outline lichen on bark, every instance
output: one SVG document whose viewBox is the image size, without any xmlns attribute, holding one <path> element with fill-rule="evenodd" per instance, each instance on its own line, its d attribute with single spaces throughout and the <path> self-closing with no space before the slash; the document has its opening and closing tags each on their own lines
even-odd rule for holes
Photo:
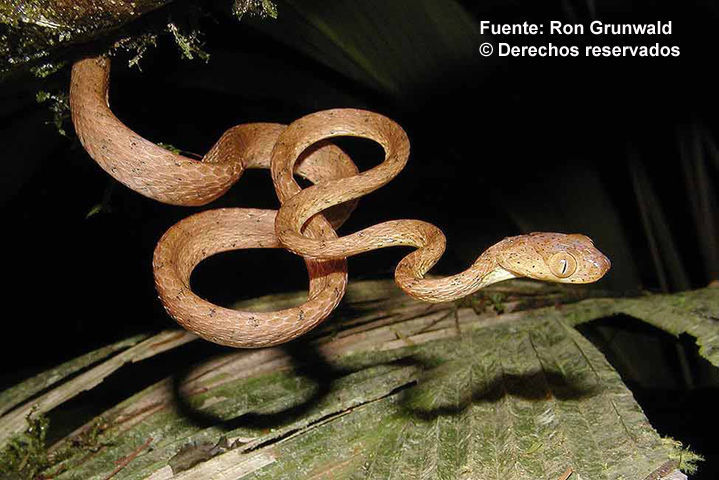
<svg viewBox="0 0 719 480">
<path fill-rule="evenodd" d="M 184 54 L 203 57 L 197 42 L 198 30 L 183 32 L 171 18 L 175 17 L 203 15 L 205 7 L 199 2 L 168 0 L 115 0 L 111 2 L 99 0 L 5 0 L 0 2 L 0 79 L 11 72 L 32 68 L 38 68 L 46 72 L 56 69 L 67 57 L 72 58 L 72 48 L 96 40 L 105 45 L 97 45 L 100 50 L 107 52 L 118 46 L 137 44 L 136 50 L 140 53 L 149 46 L 148 39 L 164 31 L 174 35 Z M 231 7 L 238 19 L 245 15 L 255 15 L 275 18 L 277 14 L 276 6 L 269 0 L 227 0 L 228 11 Z M 139 25 L 137 20 L 146 19 L 147 14 L 166 8 L 167 15 L 159 15 Z"/>
<path fill-rule="evenodd" d="M 40 59 L 46 59 L 61 48 L 86 42 L 117 29 L 151 11 L 170 3 L 170 0 L 119 0 L 111 2 L 96 0 L 76 0 L 69 2 L 58 0 L 12 0 L 0 4 L 0 50 L 3 61 L 0 65 L 0 73 L 6 73 L 14 69 L 32 65 Z"/>
</svg>

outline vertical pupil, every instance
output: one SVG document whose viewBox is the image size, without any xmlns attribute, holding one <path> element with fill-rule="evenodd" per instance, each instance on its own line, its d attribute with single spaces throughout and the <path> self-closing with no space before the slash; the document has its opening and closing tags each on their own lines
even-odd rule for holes
<svg viewBox="0 0 719 480">
<path fill-rule="evenodd" d="M 561 261 L 560 259 L 561 269 L 561 273 L 564 274 L 566 273 L 567 269 L 568 263 L 566 259 L 562 259 Z"/>
</svg>

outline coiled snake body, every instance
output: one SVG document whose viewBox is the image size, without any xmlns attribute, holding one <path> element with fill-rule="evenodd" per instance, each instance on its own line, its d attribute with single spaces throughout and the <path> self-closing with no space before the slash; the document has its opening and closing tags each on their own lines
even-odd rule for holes
<svg viewBox="0 0 719 480">
<path fill-rule="evenodd" d="M 424 278 L 445 250 L 445 236 L 436 226 L 417 220 L 399 220 L 384 222 L 339 238 L 334 230 L 349 216 L 358 198 L 386 184 L 404 167 L 409 155 L 409 142 L 403 129 L 384 116 L 367 111 L 347 109 L 321 111 L 299 119 L 288 126 L 260 123 L 240 125 L 227 130 L 200 162 L 169 151 L 137 135 L 112 114 L 108 100 L 110 61 L 104 57 L 84 59 L 73 64 L 70 94 L 72 117 L 78 137 L 90 156 L 118 181 L 146 196 L 165 203 L 192 206 L 205 205 L 225 193 L 247 168 L 269 168 L 281 207 L 279 211 L 242 208 L 208 210 L 186 218 L 169 229 L 157 244 L 152 262 L 158 294 L 168 313 L 182 326 L 208 340 L 228 346 L 250 348 L 279 344 L 298 337 L 324 320 L 342 299 L 347 282 L 346 257 L 389 246 L 410 246 L 418 248 L 400 261 L 394 277 L 400 288 L 413 297 L 430 302 L 444 302 L 464 297 L 487 285 L 520 276 L 563 283 L 588 283 L 600 279 L 610 267 L 610 261 L 582 234 L 536 233 L 506 238 L 483 252 L 465 272 L 442 278 Z M 308 300 L 300 306 L 273 312 L 244 312 L 216 306 L 193 293 L 189 284 L 192 269 L 204 259 L 219 252 L 244 248 L 284 248 L 304 257 L 310 280 Z M 360 173 L 347 154 L 326 140 L 338 136 L 364 137 L 378 142 L 386 152 L 382 164 Z M 310 180 L 314 185 L 302 190 L 292 173 Z"/>
</svg>

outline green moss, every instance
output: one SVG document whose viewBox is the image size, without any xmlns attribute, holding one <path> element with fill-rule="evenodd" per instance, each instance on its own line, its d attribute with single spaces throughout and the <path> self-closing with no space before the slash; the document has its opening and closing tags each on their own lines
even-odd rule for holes
<svg viewBox="0 0 719 480">
<path fill-rule="evenodd" d="M 60 134 L 64 136 L 68 136 L 64 127 L 66 122 L 70 117 L 69 97 L 67 92 L 59 92 L 53 93 L 41 90 L 36 93 L 36 101 L 39 103 L 43 103 L 47 104 L 52 115 L 52 122 Z"/>
<path fill-rule="evenodd" d="M 125 37 L 115 42 L 108 52 L 111 55 L 115 55 L 119 52 L 125 52 L 129 54 L 130 58 L 128 62 L 128 67 L 137 67 L 140 71 L 140 61 L 148 49 L 157 47 L 157 34 L 149 32 L 137 36 Z"/>
<path fill-rule="evenodd" d="M 662 438 L 662 443 L 667 446 L 667 450 L 670 451 L 669 458 L 675 462 L 681 471 L 690 475 L 695 473 L 698 469 L 698 464 L 705 459 L 700 455 L 691 451 L 688 447 L 684 447 L 681 442 L 669 437 Z"/>
<path fill-rule="evenodd" d="M 30 68 L 32 74 L 39 78 L 45 78 L 55 73 L 63 68 L 67 65 L 66 62 L 47 62 L 40 65 L 34 66 Z"/>
<path fill-rule="evenodd" d="M 178 46 L 183 57 L 191 60 L 195 58 L 195 56 L 207 62 L 210 56 L 207 52 L 202 49 L 203 45 L 200 39 L 201 34 L 198 30 L 194 30 L 187 34 L 183 33 L 175 23 L 171 22 L 167 24 L 167 29 L 173 36 Z"/>
<path fill-rule="evenodd" d="M 506 298 L 506 294 L 499 292 L 491 293 L 488 298 L 492 306 L 496 313 L 500 314 L 504 313 L 505 309 L 504 302 Z"/>
<path fill-rule="evenodd" d="M 28 427 L 25 431 L 14 436 L 0 453 L 0 478 L 7 480 L 29 480 L 56 476 L 69 469 L 65 461 L 80 454 L 95 453 L 108 444 L 101 441 L 101 436 L 107 428 L 107 424 L 102 417 L 98 418 L 70 441 L 65 443 L 57 450 L 49 452 L 46 443 L 46 437 L 50 424 L 49 418 L 42 414 L 36 414 L 34 410 L 27 418 Z"/>
<path fill-rule="evenodd" d="M 276 5 L 270 0 L 234 0 L 232 8 L 232 12 L 239 20 L 246 14 L 254 16 L 254 14 L 263 18 L 269 17 L 275 19 L 277 18 L 278 14 Z"/>
<path fill-rule="evenodd" d="M 47 430 L 49 426 L 49 421 L 43 414 L 35 415 L 33 411 L 27 418 L 28 427 L 25 431 L 14 436 L 0 453 L 0 477 L 10 480 L 21 479 L 34 479 L 51 464 L 46 448 L 45 441 Z"/>
</svg>

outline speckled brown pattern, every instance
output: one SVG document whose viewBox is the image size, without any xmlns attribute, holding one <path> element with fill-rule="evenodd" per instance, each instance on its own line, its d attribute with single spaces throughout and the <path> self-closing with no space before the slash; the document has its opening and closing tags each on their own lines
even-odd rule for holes
<svg viewBox="0 0 719 480">
<path fill-rule="evenodd" d="M 236 347 L 262 347 L 286 342 L 311 329 L 327 317 L 344 295 L 347 280 L 346 259 L 339 258 L 328 261 L 305 259 L 310 278 L 309 299 L 305 304 L 285 311 L 260 313 L 242 312 L 216 306 L 194 294 L 190 289 L 189 280 L 193 268 L 205 258 L 222 251 L 246 248 L 276 248 L 280 246 L 273 232 L 275 211 L 247 209 L 219 209 L 193 215 L 170 228 L 158 243 L 153 261 L 156 286 L 161 300 L 169 314 L 184 327 L 213 342 Z M 247 124 L 234 127 L 226 131 L 201 162 L 172 153 L 137 135 L 114 116 L 107 102 L 110 62 L 104 58 L 90 58 L 78 62 L 73 66 L 70 99 L 73 121 L 82 144 L 103 169 L 132 189 L 161 202 L 182 205 L 203 205 L 222 195 L 241 175 L 245 168 L 269 168 L 272 148 L 285 126 L 277 124 Z M 326 142 L 320 142 L 304 153 L 296 170 L 297 174 L 315 183 L 357 174 L 358 170 L 349 157 L 339 148 Z M 337 237 L 332 227 L 342 225 L 357 203 L 349 202 L 325 212 L 309 223 L 304 233 L 320 237 Z"/>
<path fill-rule="evenodd" d="M 304 117 L 292 123 L 279 137 L 272 153 L 271 170 L 277 192 L 283 203 L 276 218 L 276 232 L 283 246 L 299 255 L 325 259 L 350 256 L 376 249 L 394 246 L 412 246 L 418 249 L 401 260 L 395 271 L 395 282 L 409 295 L 428 302 L 451 301 L 467 295 L 491 283 L 518 276 L 565 283 L 591 283 L 602 277 L 610 267 L 610 261 L 595 248 L 589 238 L 580 234 L 536 233 L 508 238 L 489 248 L 466 270 L 456 275 L 435 279 L 425 279 L 425 275 L 443 254 L 446 242 L 442 231 L 433 225 L 417 220 L 397 220 L 381 223 L 337 239 L 318 239 L 306 237 L 301 230 L 307 219 L 329 207 L 366 195 L 387 183 L 403 169 L 409 156 L 409 142 L 403 130 L 395 123 L 383 116 L 367 111 L 344 109 L 323 111 Z M 317 141 L 340 136 L 354 136 L 374 140 L 384 148 L 385 158 L 381 164 L 356 176 L 329 181 L 301 190 L 291 173 L 296 161 L 304 150 Z M 551 266 L 568 269 L 564 272 L 553 271 Z"/>
<path fill-rule="evenodd" d="M 339 303 L 347 285 L 346 257 L 388 246 L 412 246 L 418 248 L 399 263 L 394 274 L 398 285 L 411 296 L 433 303 L 458 299 L 492 283 L 519 276 L 564 283 L 588 283 L 600 279 L 610 267 L 610 261 L 593 246 L 591 239 L 581 234 L 535 233 L 505 239 L 484 251 L 468 269 L 451 277 L 423 278 L 444 252 L 445 238 L 441 230 L 431 224 L 416 220 L 397 220 L 381 223 L 339 238 L 334 231 L 352 211 L 358 198 L 388 183 L 406 164 L 409 154 L 409 142 L 403 129 L 386 117 L 367 111 L 348 109 L 327 110 L 303 117 L 287 127 L 276 124 L 247 124 L 229 128 L 200 162 L 172 153 L 143 138 L 125 126 L 113 114 L 108 105 L 109 61 L 103 57 L 81 60 L 73 66 L 70 101 L 75 128 L 84 147 L 103 169 L 132 189 L 158 201 L 179 205 L 203 205 L 219 197 L 240 177 L 245 168 L 270 168 L 277 195 L 282 205 L 279 211 L 240 208 L 211 210 L 191 216 L 169 229 L 158 243 L 153 262 L 157 290 L 168 313 L 184 327 L 213 342 L 236 347 L 261 347 L 290 341 L 322 322 Z M 265 313 L 242 312 L 219 307 L 195 295 L 188 286 L 191 272 L 199 262 L 217 252 L 246 248 L 285 248 L 304 257 L 310 276 L 309 301 L 295 308 Z M 326 140 L 340 136 L 363 137 L 377 141 L 385 150 L 383 163 L 361 174 L 344 152 Z M 313 181 L 314 185 L 302 190 L 293 177 L 293 172 Z"/>
</svg>

